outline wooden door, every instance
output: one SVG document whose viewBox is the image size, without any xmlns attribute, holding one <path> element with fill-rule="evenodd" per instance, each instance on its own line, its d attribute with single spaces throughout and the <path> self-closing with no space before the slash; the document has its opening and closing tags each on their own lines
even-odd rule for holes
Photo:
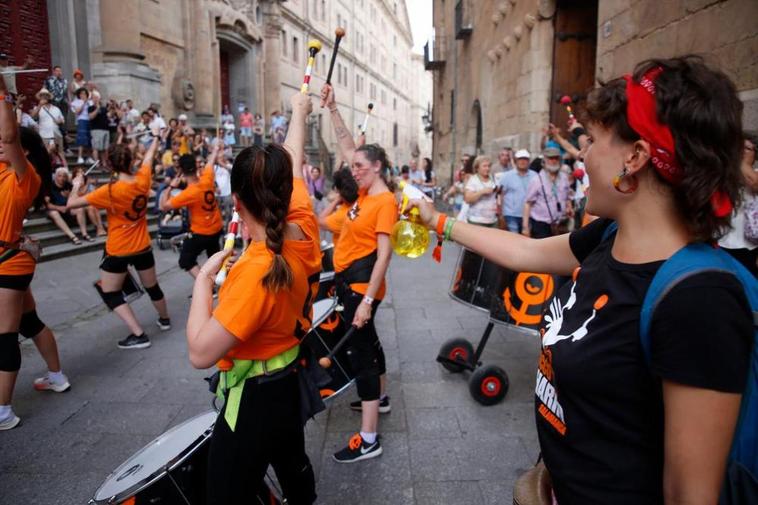
<svg viewBox="0 0 758 505">
<path fill-rule="evenodd" d="M 33 68 L 46 68 L 51 69 L 51 61 L 50 42 L 46 0 L 6 0 L 0 2 L 0 51 L 9 55 L 10 59 L 9 65 L 17 66 L 23 65 L 28 55 L 33 58 Z M 42 88 L 44 81 L 51 72 L 44 73 L 22 74 L 16 75 L 16 86 L 19 93 L 28 96 L 23 108 L 29 110 L 35 101 L 34 95 Z"/>
<path fill-rule="evenodd" d="M 222 112 L 224 104 L 230 106 L 230 111 L 233 110 L 232 105 L 230 102 L 230 68 L 229 53 L 223 50 L 220 53 L 220 78 L 221 98 Z"/>
<path fill-rule="evenodd" d="M 560 103 L 561 96 L 567 95 L 572 98 L 573 103 L 572 107 L 575 111 L 586 97 L 587 92 L 593 88 L 595 79 L 596 45 L 597 35 L 598 1 L 563 0 L 558 2 L 556 14 L 554 19 L 555 27 L 550 115 L 551 121 L 565 131 L 568 115 L 565 106 Z"/>
</svg>

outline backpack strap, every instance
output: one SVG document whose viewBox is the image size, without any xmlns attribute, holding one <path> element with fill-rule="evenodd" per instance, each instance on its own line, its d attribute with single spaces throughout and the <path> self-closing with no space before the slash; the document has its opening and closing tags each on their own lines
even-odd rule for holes
<svg viewBox="0 0 758 505">
<path fill-rule="evenodd" d="M 660 302 L 677 284 L 694 275 L 705 272 L 724 272 L 734 275 L 742 284 L 753 314 L 753 324 L 758 327 L 758 282 L 746 268 L 724 251 L 704 243 L 689 244 L 678 251 L 662 265 L 656 273 L 646 293 L 642 306 L 640 318 L 640 340 L 645 358 L 649 366 L 651 359 L 651 343 L 650 328 L 655 309 Z"/>
<path fill-rule="evenodd" d="M 603 233 L 601 240 L 601 242 L 603 242 L 611 238 L 617 232 L 618 228 L 617 222 L 616 221 L 612 221 L 606 228 Z"/>
</svg>

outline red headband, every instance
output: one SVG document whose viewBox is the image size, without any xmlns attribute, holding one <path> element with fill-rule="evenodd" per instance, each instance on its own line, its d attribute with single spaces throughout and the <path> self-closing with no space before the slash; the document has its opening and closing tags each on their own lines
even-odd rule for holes
<svg viewBox="0 0 758 505">
<path fill-rule="evenodd" d="M 654 67 L 645 73 L 639 83 L 635 82 L 631 75 L 625 74 L 627 102 L 627 119 L 630 126 L 639 136 L 651 145 L 651 162 L 661 176 L 670 183 L 675 185 L 679 183 L 684 175 L 682 167 L 676 160 L 675 143 L 673 136 L 669 127 L 658 120 L 656 99 L 655 94 L 656 89 L 655 82 L 657 78 L 664 70 L 660 67 Z M 732 213 L 732 203 L 728 196 L 721 190 L 716 190 L 711 198 L 713 213 L 718 217 L 724 217 Z"/>
</svg>

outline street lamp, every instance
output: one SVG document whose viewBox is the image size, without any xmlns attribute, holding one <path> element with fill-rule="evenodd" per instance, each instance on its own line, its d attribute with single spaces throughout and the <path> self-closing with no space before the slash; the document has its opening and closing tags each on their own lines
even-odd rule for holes
<svg viewBox="0 0 758 505">
<path fill-rule="evenodd" d="M 421 117 L 424 127 L 424 132 L 432 132 L 434 129 L 433 124 L 433 120 L 431 107 L 428 103 L 426 112 Z"/>
</svg>

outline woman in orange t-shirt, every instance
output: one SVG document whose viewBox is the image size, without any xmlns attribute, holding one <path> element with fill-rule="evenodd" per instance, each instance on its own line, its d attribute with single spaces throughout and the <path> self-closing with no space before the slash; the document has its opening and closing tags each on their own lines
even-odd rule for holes
<svg viewBox="0 0 758 505">
<path fill-rule="evenodd" d="M 68 383 L 60 368 L 57 348 L 53 334 L 37 317 L 34 300 L 29 288 L 36 265 L 31 255 L 21 249 L 23 221 L 30 206 L 42 204 L 42 180 L 51 181 L 51 169 L 49 156 L 39 135 L 31 130 L 18 128 L 4 80 L 0 74 L 0 315 L 0 374 L 0 431 L 12 429 L 21 422 L 11 408 L 12 395 L 21 361 L 18 334 L 32 339 L 47 363 L 50 374 L 34 381 L 35 389 L 51 389 L 59 392 L 68 388 Z M 49 382 L 51 372 L 56 377 L 55 385 Z M 30 159 L 35 161 L 38 168 L 32 165 Z"/>
<path fill-rule="evenodd" d="M 321 269 L 318 227 L 301 171 L 305 134 L 305 119 L 312 109 L 310 98 L 298 92 L 292 99 L 292 119 L 285 145 L 254 146 L 245 148 L 236 158 L 231 174 L 231 187 L 235 208 L 250 231 L 252 242 L 232 268 L 220 290 L 218 307 L 212 308 L 214 278 L 231 251 L 216 253 L 202 266 L 195 282 L 187 327 L 190 362 L 197 368 L 209 368 L 216 362 L 223 373 L 220 384 L 226 402 L 215 425 L 209 451 L 207 504 L 248 503 L 263 479 L 268 465 L 273 466 L 289 504 L 311 504 L 316 498 L 313 472 L 305 450 L 303 425 L 301 420 L 298 375 L 295 371 L 300 341 L 310 327 L 311 304 Z"/>
<path fill-rule="evenodd" d="M 390 412 L 389 398 L 384 394 L 386 369 L 384 353 L 373 322 L 378 306 L 386 292 L 385 277 L 392 254 L 390 234 L 398 218 L 397 203 L 389 181 L 391 168 L 385 150 L 376 144 L 366 144 L 357 148 L 338 111 L 332 87 L 326 83 L 322 89 L 322 104 L 329 108 L 339 143 L 342 159 L 351 160 L 352 172 L 359 189 L 358 198 L 348 211 L 334 253 L 335 278 L 338 297 L 344 307 L 343 318 L 358 329 L 349 344 L 352 351 L 359 401 L 353 402 L 351 408 L 362 413 L 361 431 L 352 436 L 347 447 L 334 454 L 334 459 L 341 463 L 351 463 L 378 456 L 383 452 L 377 434 L 378 414 Z"/>
<path fill-rule="evenodd" d="M 131 330 L 131 334 L 117 343 L 120 349 L 138 349 L 150 347 L 150 341 L 123 296 L 122 289 L 129 265 L 134 266 L 159 315 L 157 326 L 164 331 L 170 330 L 171 326 L 164 295 L 158 283 L 150 237 L 147 230 L 147 208 L 152 179 L 152 162 L 160 141 L 158 133 L 154 130 L 152 143 L 144 155 L 140 169 L 133 176 L 130 169 L 132 165 L 132 153 L 125 144 L 110 145 L 106 155 L 107 163 L 117 179 L 83 196 L 77 196 L 83 181 L 82 177 L 75 178 L 68 202 L 69 209 L 90 205 L 107 211 L 108 233 L 103 258 L 100 265 L 100 280 L 105 304 L 118 315 Z"/>
<path fill-rule="evenodd" d="M 222 215 L 216 198 L 214 165 L 219 151 L 223 146 L 217 141 L 209 158 L 203 170 L 199 174 L 194 156 L 188 155 L 182 155 L 179 161 L 181 173 L 169 182 L 169 187 L 161 193 L 159 205 L 161 211 L 167 211 L 184 207 L 188 208 L 190 216 L 190 233 L 183 243 L 178 262 L 180 267 L 196 279 L 199 269 L 197 259 L 204 250 L 209 258 L 219 251 L 223 225 Z M 172 197 L 171 192 L 179 187 L 181 180 L 187 181 L 187 187 L 177 195 Z"/>
<path fill-rule="evenodd" d="M 334 189 L 337 193 L 337 197 L 322 210 L 318 217 L 319 224 L 321 228 L 332 233 L 332 243 L 336 245 L 338 243 L 343 225 L 349 209 L 358 198 L 358 188 L 354 178 L 349 168 L 343 168 L 334 173 L 333 178 L 333 185 Z"/>
</svg>

